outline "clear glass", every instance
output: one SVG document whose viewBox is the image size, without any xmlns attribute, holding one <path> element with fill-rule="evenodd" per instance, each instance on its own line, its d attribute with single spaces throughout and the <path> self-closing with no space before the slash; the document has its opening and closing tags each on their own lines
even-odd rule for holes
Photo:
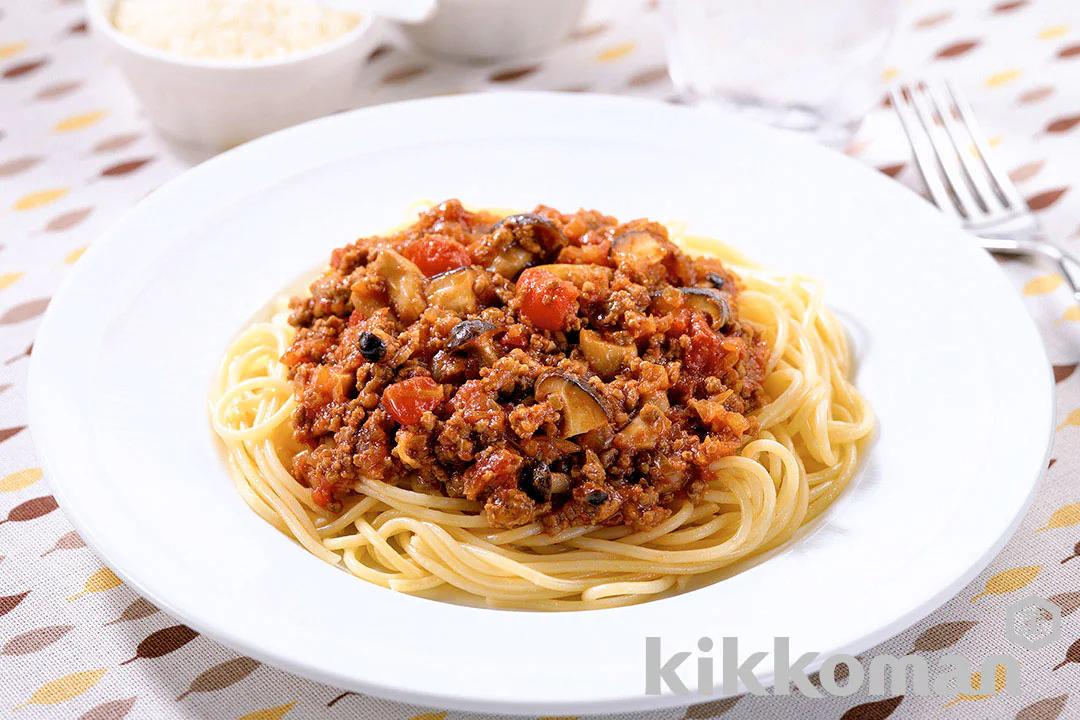
<svg viewBox="0 0 1080 720">
<path fill-rule="evenodd" d="M 757 119 L 780 127 L 808 132 L 827 144 L 840 144 L 849 138 L 861 119 L 883 93 L 881 77 L 885 56 L 899 14 L 900 0 L 663 0 L 670 72 L 678 90 L 690 101 L 712 103 L 735 108 Z"/>
</svg>

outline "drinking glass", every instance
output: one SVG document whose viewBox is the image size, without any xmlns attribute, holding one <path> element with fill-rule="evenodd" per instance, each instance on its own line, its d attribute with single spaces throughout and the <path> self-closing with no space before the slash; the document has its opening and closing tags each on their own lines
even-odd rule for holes
<svg viewBox="0 0 1080 720">
<path fill-rule="evenodd" d="M 775 126 L 807 132 L 824 142 L 839 145 L 849 138 L 863 116 L 883 94 L 881 77 L 885 52 L 891 39 L 899 11 L 900 0 L 663 0 L 669 68 L 675 85 L 687 100 L 730 107 Z"/>
</svg>

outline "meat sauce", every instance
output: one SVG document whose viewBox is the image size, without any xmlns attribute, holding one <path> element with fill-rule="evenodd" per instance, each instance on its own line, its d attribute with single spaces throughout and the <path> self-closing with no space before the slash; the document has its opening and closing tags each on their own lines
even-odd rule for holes
<svg viewBox="0 0 1080 720">
<path fill-rule="evenodd" d="M 734 453 L 759 429 L 752 413 L 762 405 L 767 346 L 735 312 L 740 280 L 717 260 L 690 258 L 670 241 L 665 226 L 643 219 L 624 223 L 595 211 L 561 212 L 541 205 L 530 213 L 506 216 L 468 210 L 453 199 L 421 214 L 416 223 L 392 235 L 363 238 L 332 253 L 329 270 L 310 285 L 311 296 L 292 299 L 290 322 L 298 331 L 285 356 L 298 401 L 293 432 L 304 450 L 293 459 L 293 473 L 312 490 L 314 502 L 334 510 L 357 493 L 357 484 L 365 476 L 417 491 L 479 501 L 491 527 L 511 528 L 538 521 L 549 533 L 580 525 L 625 525 L 637 530 L 652 528 L 705 488 L 711 462 Z"/>
</svg>

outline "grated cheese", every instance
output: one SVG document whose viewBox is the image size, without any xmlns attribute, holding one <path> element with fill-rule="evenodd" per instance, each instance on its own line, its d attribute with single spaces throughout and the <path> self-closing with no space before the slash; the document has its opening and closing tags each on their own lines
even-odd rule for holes
<svg viewBox="0 0 1080 720">
<path fill-rule="evenodd" d="M 334 40 L 355 27 L 360 19 L 357 15 L 330 8 L 305 0 L 116 0 L 112 17 L 113 25 L 122 33 L 149 46 L 180 56 L 203 59 L 271 59 L 305 51 Z"/>
</svg>

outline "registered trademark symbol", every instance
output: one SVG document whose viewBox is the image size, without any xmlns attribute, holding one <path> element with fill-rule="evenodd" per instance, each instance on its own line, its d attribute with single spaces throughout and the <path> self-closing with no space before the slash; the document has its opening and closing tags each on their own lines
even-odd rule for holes
<svg viewBox="0 0 1080 720">
<path fill-rule="evenodd" d="M 1029 596 L 1010 605 L 1006 610 L 1006 638 L 1012 643 L 1029 650 L 1040 650 L 1060 638 L 1061 612 L 1057 605 L 1043 598 L 1036 596 Z"/>
</svg>

